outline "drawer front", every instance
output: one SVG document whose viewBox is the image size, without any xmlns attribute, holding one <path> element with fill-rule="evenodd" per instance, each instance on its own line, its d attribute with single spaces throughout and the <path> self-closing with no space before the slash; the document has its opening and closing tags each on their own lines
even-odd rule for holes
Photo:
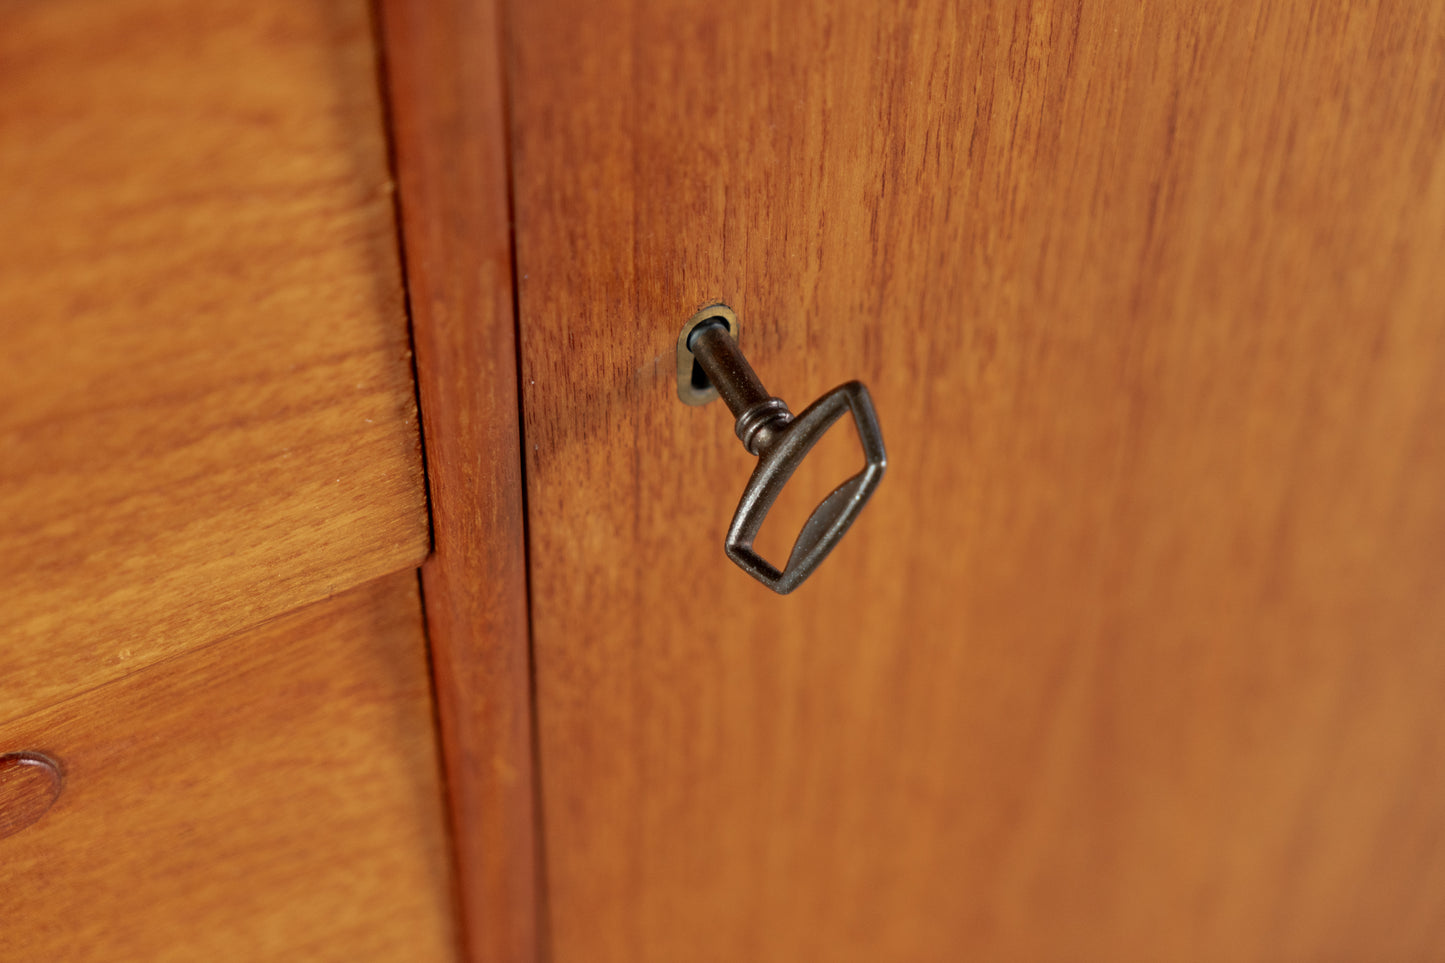
<svg viewBox="0 0 1445 963">
<path fill-rule="evenodd" d="M 251 631 L 169 661 L 0 728 L 0 753 L 41 753 L 63 769 L 63 787 L 46 812 L 50 784 L 42 767 L 0 767 L 0 848 L 0 959 L 81 961 L 446 960 L 456 956 L 449 869 L 416 576 L 409 572 L 384 578 Z"/>
<path fill-rule="evenodd" d="M 0 722 L 154 661 L 384 574 L 417 564 L 428 540 L 405 317 L 369 14 L 365 0 L 222 0 L 201 5 L 173 0 L 61 0 L 0 6 L 0 335 Z"/>
</svg>

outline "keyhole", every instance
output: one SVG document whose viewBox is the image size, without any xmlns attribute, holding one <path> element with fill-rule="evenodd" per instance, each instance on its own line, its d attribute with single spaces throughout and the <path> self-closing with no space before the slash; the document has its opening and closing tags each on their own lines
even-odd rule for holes
<svg viewBox="0 0 1445 963">
<path fill-rule="evenodd" d="M 692 388 L 696 391 L 700 392 L 705 391 L 712 387 L 708 378 L 701 365 L 694 359 L 692 364 L 692 368 L 690 380 Z"/>
<path fill-rule="evenodd" d="M 713 304 L 694 315 L 683 327 L 679 335 L 677 345 L 677 382 L 679 398 L 685 403 L 691 405 L 705 404 L 717 397 L 714 386 L 703 368 L 691 353 L 690 344 L 699 331 L 714 325 L 724 326 L 735 340 L 740 332 L 736 317 L 725 304 Z"/>
<path fill-rule="evenodd" d="M 696 391 L 701 392 L 709 390 L 712 386 L 709 378 L 700 363 L 694 358 L 692 365 L 690 380 L 692 388 Z M 694 326 L 688 338 L 689 346 L 692 340 L 704 329 L 714 325 L 729 326 L 726 318 L 718 316 L 706 319 Z"/>
</svg>

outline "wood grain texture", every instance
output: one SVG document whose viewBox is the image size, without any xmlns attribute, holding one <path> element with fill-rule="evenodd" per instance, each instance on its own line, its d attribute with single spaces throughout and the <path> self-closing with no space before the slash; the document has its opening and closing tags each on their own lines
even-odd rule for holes
<svg viewBox="0 0 1445 963">
<path fill-rule="evenodd" d="M 538 956 L 537 859 L 526 569 L 506 156 L 498 9 L 491 0 L 386 0 L 380 5 L 430 489 L 436 548 L 422 568 L 431 652 L 448 776 L 469 952 L 476 961 L 532 961 Z"/>
<path fill-rule="evenodd" d="M 421 560 L 429 542 L 408 346 L 369 16 L 365 0 L 188 3 L 177 0 L 63 0 L 0 5 L 0 331 L 0 721 L 184 649 Z"/>
<path fill-rule="evenodd" d="M 512 7 L 509 37 L 538 720 L 551 926 L 556 961 L 1071 959 L 1423 959 L 1445 946 L 1445 591 L 1445 8 L 1437 3 L 1306 4 L 837 3 L 536 0 Z M 747 353 L 769 387 L 798 406 L 851 376 L 869 383 L 888 443 L 890 474 L 843 545 L 795 596 L 776 599 L 726 562 L 720 542 L 750 466 L 721 409 L 687 409 L 675 399 L 672 348 L 681 323 L 713 298 L 737 309 Z"/>
<path fill-rule="evenodd" d="M 63 762 L 67 784 L 56 805 L 35 824 L 0 842 L 0 915 L 7 921 L 0 957 L 7 960 L 128 961 L 393 960 L 441 961 L 458 958 L 446 833 L 416 575 L 407 571 L 384 578 L 246 633 L 180 656 L 0 729 L 0 747 L 42 750 Z"/>
</svg>

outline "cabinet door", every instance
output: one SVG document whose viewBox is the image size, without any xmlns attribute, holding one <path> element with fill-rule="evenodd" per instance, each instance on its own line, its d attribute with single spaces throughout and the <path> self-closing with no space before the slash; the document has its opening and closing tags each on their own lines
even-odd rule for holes
<svg viewBox="0 0 1445 963">
<path fill-rule="evenodd" d="M 546 920 L 553 959 L 571 961 L 1419 958 L 1443 944 L 1445 813 L 1445 435 L 1445 8 L 1438 3 L 1192 4 L 735 2 L 528 0 L 504 16 Z M 717 300 L 741 316 L 743 346 L 768 385 L 798 407 L 850 377 L 870 385 L 890 453 L 889 475 L 843 545 L 794 596 L 774 597 L 725 559 L 722 538 L 751 466 L 724 411 L 678 403 L 673 346 L 688 316 Z M 487 116 L 485 74 L 435 90 L 435 130 L 450 135 Z M 472 138 L 443 172 L 463 186 L 498 170 Z M 486 50 L 490 19 L 438 39 L 439 51 Z M 478 315 L 436 310 L 445 324 L 511 326 L 484 297 Z M 485 292 L 496 277 L 460 262 L 454 287 Z M 840 449 L 822 463 L 840 474 L 858 457 Z M 441 553 L 446 492 L 436 486 Z"/>
<path fill-rule="evenodd" d="M 1330 13 L 1297 1 L 1279 5 L 888 4 L 536 0 L 511 9 L 512 133 L 540 765 L 552 936 L 557 960 L 927 960 L 970 958 L 1417 958 L 1440 947 L 1445 874 L 1445 444 L 1445 99 L 1445 8 L 1433 3 L 1365 3 Z M 890 474 L 842 547 L 794 597 L 775 598 L 728 563 L 720 541 L 750 466 L 723 412 L 678 404 L 671 353 L 681 324 L 712 299 L 739 312 L 743 343 L 769 387 L 797 405 L 854 376 L 871 385 L 891 457 Z"/>
</svg>

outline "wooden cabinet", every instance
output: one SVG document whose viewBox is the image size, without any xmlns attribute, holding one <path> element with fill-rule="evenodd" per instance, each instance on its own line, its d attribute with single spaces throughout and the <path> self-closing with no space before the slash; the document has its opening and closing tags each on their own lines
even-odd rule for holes
<svg viewBox="0 0 1445 963">
<path fill-rule="evenodd" d="M 800 2 L 382 0 L 374 14 L 352 0 L 192 6 L 154 0 L 0 6 L 0 122 L 0 174 L 26 189 L 0 194 L 0 442 L 0 750 L 46 751 L 68 765 L 56 805 L 0 842 L 0 913 L 36 921 L 23 947 L 78 958 L 449 958 L 528 960 L 1432 959 L 1442 946 L 1445 640 L 1445 112 L 1445 7 L 1417 2 L 1280 7 Z M 721 540 L 751 466 L 722 410 L 679 403 L 672 355 L 680 327 L 703 305 L 734 308 L 749 358 L 794 409 L 852 377 L 870 386 L 889 451 L 888 477 L 840 548 L 798 593 L 776 598 L 727 561 Z M 859 458 L 841 433 L 797 479 L 780 511 L 795 520 Z M 773 520 L 764 551 L 787 553 L 786 519 Z"/>
</svg>

